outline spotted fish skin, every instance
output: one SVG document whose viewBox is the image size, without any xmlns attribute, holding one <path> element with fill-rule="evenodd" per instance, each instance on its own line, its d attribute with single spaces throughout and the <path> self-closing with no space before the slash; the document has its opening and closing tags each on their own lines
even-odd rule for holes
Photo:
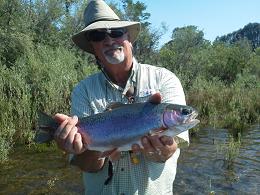
<svg viewBox="0 0 260 195">
<path fill-rule="evenodd" d="M 142 136 L 153 133 L 153 130 L 165 127 L 167 128 L 165 135 L 175 136 L 195 126 L 199 121 L 196 119 L 197 111 L 191 107 L 182 105 L 163 103 L 156 104 L 149 102 L 144 103 L 124 104 L 111 110 L 79 119 L 77 126 L 78 130 L 83 136 L 86 135 L 91 139 L 88 142 L 88 149 L 102 151 L 104 151 L 116 148 L 121 151 L 125 151 L 130 150 L 133 143 L 139 143 Z M 49 120 L 51 125 L 50 129 L 55 129 L 58 125 L 53 120 L 53 119 L 45 114 L 45 118 Z M 41 126 L 44 126 L 46 131 L 48 124 L 48 122 Z M 45 142 L 40 140 L 37 142 Z M 49 130 L 48 133 L 53 132 Z M 39 116 L 40 119 L 42 116 Z M 41 120 L 38 121 L 41 123 Z"/>
</svg>

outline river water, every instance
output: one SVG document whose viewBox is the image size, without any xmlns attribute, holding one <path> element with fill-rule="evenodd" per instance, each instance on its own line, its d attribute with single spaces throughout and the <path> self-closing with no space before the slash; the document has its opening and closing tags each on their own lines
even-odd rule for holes
<svg viewBox="0 0 260 195">
<path fill-rule="evenodd" d="M 199 131 L 195 136 L 191 138 L 191 143 L 189 147 L 182 150 L 178 165 L 178 169 L 174 186 L 174 190 L 173 194 L 229 194 L 260 194 L 260 126 L 258 125 L 243 133 L 241 137 L 241 144 L 238 150 L 238 154 L 230 164 L 226 157 L 226 153 L 221 148 L 225 148 L 229 135 L 228 131 L 224 129 L 204 129 Z M 0 194 L 78 194 L 82 194 L 83 190 L 81 176 L 79 170 L 70 166 L 66 163 L 66 157 L 61 151 L 51 149 L 37 150 L 37 151 L 29 149 L 17 148 L 12 154 L 8 163 L 1 165 L 0 174 Z"/>
<path fill-rule="evenodd" d="M 233 195 L 242 194 L 260 194 L 260 126 L 254 126 L 253 128 L 247 131 L 242 134 L 240 148 L 237 149 L 239 152 L 231 165 L 227 166 L 228 164 L 225 153 L 221 149 L 228 139 L 229 135 L 228 131 L 224 129 L 216 129 L 218 130 L 208 129 L 200 130 L 197 136 L 192 139 L 189 147 L 182 150 L 182 154 L 179 159 L 177 176 L 174 185 L 174 194 L 235 194 Z"/>
</svg>

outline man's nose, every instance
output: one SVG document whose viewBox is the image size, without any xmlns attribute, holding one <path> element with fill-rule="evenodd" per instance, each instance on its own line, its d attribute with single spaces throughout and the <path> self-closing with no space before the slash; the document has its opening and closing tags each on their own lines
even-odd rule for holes
<svg viewBox="0 0 260 195">
<path fill-rule="evenodd" d="M 107 45 L 112 45 L 114 43 L 114 39 L 112 38 L 107 34 L 105 36 L 104 43 Z"/>
</svg>

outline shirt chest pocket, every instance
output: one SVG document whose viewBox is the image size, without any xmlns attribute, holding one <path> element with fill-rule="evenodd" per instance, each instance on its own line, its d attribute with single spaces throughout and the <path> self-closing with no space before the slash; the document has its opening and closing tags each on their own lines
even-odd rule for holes
<svg viewBox="0 0 260 195">
<path fill-rule="evenodd" d="M 144 102 L 148 101 L 148 100 L 152 95 L 156 93 L 160 93 L 160 90 L 156 88 L 144 88 L 146 89 L 142 89 L 138 92 L 136 96 L 137 98 L 136 97 L 136 102 Z"/>
</svg>

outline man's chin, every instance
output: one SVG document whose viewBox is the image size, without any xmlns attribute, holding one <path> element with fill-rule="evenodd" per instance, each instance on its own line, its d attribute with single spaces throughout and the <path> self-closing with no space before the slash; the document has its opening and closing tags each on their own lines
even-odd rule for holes
<svg viewBox="0 0 260 195">
<path fill-rule="evenodd" d="M 105 56 L 106 60 L 108 63 L 116 65 L 122 63 L 124 61 L 124 57 L 116 58 L 118 57 L 110 57 L 106 56 L 106 58 Z"/>
<path fill-rule="evenodd" d="M 124 61 L 116 61 L 108 60 L 110 61 L 107 60 L 108 63 L 113 65 L 117 65 L 122 63 Z"/>
</svg>

